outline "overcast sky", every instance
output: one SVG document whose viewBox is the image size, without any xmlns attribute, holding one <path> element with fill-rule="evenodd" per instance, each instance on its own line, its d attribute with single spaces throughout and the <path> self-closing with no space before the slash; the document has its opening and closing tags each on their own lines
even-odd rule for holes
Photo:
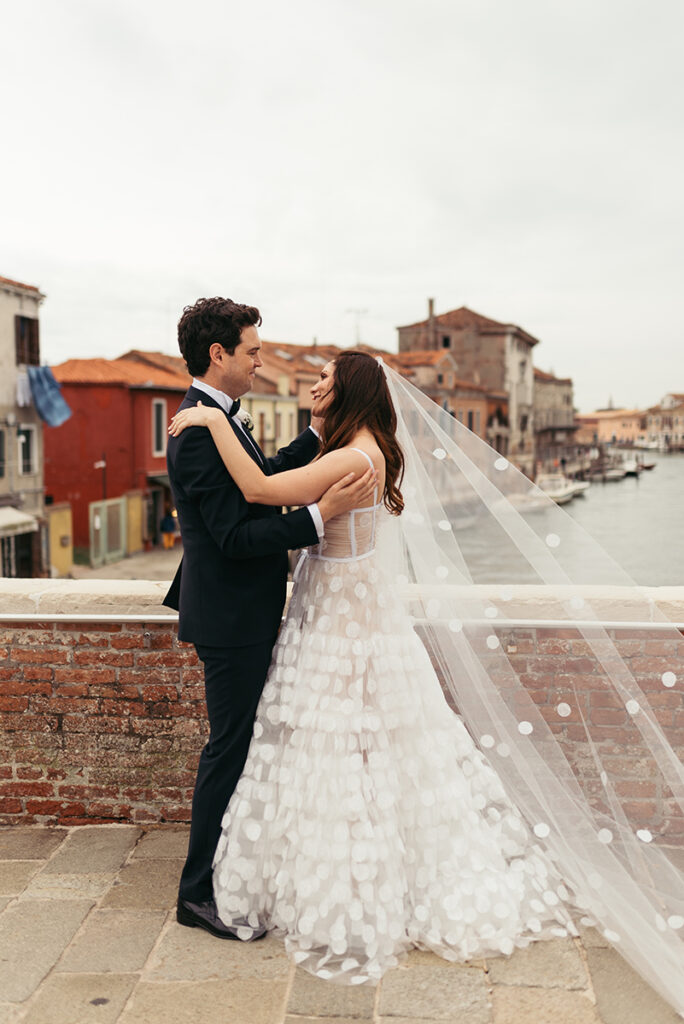
<svg viewBox="0 0 684 1024">
<path fill-rule="evenodd" d="M 464 304 L 494 319 L 518 324 L 539 339 L 534 364 L 574 380 L 576 404 L 582 412 L 607 404 L 644 407 L 671 390 L 684 391 L 684 343 L 682 324 L 684 5 L 680 0 L 326 0 L 185 0 L 59 0 L 0 0 L 1 184 L 0 275 L 36 284 L 48 295 L 41 312 L 42 356 L 50 365 L 78 356 L 116 356 L 132 347 L 176 352 L 175 327 L 181 308 L 200 296 L 218 294 L 260 305 L 264 339 L 351 345 L 357 339 L 394 351 L 397 326 L 425 318 L 429 295 L 440 313 Z"/>
</svg>

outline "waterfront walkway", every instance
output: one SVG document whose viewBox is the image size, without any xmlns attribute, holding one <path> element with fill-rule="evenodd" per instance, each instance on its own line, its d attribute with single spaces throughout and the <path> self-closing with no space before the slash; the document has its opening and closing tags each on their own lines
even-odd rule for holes
<svg viewBox="0 0 684 1024">
<path fill-rule="evenodd" d="M 142 828 L 121 824 L 63 828 L 7 826 L 0 829 L 0 1024 L 290 1024 L 426 1024 L 437 1021 L 453 1024 L 675 1024 L 682 1021 L 622 960 L 592 928 L 582 938 L 542 942 L 508 957 L 455 965 L 416 950 L 377 987 L 342 988 L 313 978 L 290 964 L 281 942 L 269 937 L 252 945 L 221 941 L 176 924 L 174 908 L 178 878 L 187 842 L 187 828 L 177 826 Z"/>
</svg>

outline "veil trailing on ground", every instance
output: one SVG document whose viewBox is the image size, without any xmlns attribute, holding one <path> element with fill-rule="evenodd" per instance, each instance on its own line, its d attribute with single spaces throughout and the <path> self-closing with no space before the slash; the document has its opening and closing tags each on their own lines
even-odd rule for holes
<svg viewBox="0 0 684 1024">
<path fill-rule="evenodd" d="M 505 789 L 563 878 L 579 929 L 592 926 L 684 1017 L 684 768 L 681 758 L 684 741 L 684 637 L 662 615 L 647 592 L 637 586 L 584 530 L 510 463 L 395 372 L 384 366 L 398 419 L 398 436 L 407 462 L 402 490 L 407 507 L 385 533 L 384 565 L 390 565 L 442 683 L 445 694 L 500 777 Z M 558 896 L 544 892 L 547 903 Z"/>
</svg>

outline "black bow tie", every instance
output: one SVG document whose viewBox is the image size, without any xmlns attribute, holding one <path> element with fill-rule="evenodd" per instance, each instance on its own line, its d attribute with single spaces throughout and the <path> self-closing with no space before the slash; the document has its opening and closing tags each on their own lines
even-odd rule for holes
<svg viewBox="0 0 684 1024">
<path fill-rule="evenodd" d="M 240 408 L 241 404 L 240 399 L 238 399 L 233 401 L 229 412 L 229 416 L 231 417 L 235 416 L 238 412 Z"/>
</svg>

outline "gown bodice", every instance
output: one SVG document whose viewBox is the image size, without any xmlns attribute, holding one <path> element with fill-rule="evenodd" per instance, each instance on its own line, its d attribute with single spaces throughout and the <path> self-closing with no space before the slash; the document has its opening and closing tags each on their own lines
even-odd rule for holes
<svg viewBox="0 0 684 1024">
<path fill-rule="evenodd" d="M 309 547 L 307 551 L 309 557 L 337 561 L 351 561 L 368 556 L 375 551 L 378 513 L 383 506 L 378 504 L 365 508 L 353 509 L 326 522 L 324 537 L 319 544 Z"/>
<path fill-rule="evenodd" d="M 374 495 L 375 505 L 354 509 L 333 518 L 326 523 L 324 537 L 319 544 L 311 546 L 307 550 L 309 557 L 335 561 L 352 561 L 369 556 L 375 551 L 378 514 L 383 507 L 382 503 L 377 503 L 377 487 Z M 363 455 L 373 469 L 373 463 L 367 453 L 358 448 L 351 448 Z"/>
</svg>

